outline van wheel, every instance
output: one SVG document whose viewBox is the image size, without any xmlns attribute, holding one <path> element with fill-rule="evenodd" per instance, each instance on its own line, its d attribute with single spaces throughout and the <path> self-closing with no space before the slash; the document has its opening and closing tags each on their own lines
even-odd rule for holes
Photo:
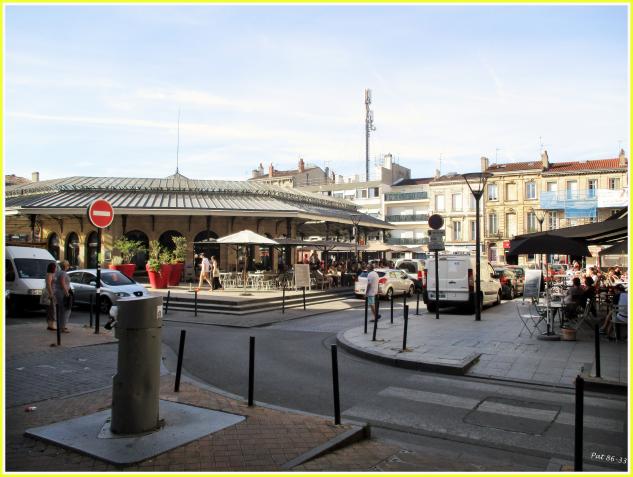
<svg viewBox="0 0 633 477">
<path fill-rule="evenodd" d="M 435 313 L 437 309 L 435 303 L 430 303 L 430 302 L 426 305 L 429 313 Z"/>
</svg>

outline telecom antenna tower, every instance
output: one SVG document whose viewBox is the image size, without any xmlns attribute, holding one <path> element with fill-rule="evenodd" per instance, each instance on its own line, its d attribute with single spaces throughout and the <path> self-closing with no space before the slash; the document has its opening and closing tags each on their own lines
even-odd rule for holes
<svg viewBox="0 0 633 477">
<path fill-rule="evenodd" d="M 371 131 L 375 131 L 376 129 L 373 122 L 373 112 L 370 108 L 371 100 L 371 90 L 366 88 L 365 93 L 366 119 L 366 182 L 369 182 L 370 178 L 369 167 L 369 143 L 370 135 Z"/>
</svg>

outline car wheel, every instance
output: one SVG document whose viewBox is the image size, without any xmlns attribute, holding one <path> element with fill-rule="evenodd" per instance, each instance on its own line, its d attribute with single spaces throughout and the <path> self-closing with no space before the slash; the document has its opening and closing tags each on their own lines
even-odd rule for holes
<svg viewBox="0 0 633 477">
<path fill-rule="evenodd" d="M 414 291 L 414 287 L 412 284 L 409 288 L 408 295 L 409 297 L 413 297 L 414 293 L 415 289 Z"/>
<path fill-rule="evenodd" d="M 497 294 L 497 298 L 494 304 L 496 305 L 500 305 L 501 303 L 501 291 L 499 290 Z M 513 290 L 515 289 L 512 289 L 511 292 L 513 295 Z"/>
<path fill-rule="evenodd" d="M 388 288 L 385 294 L 385 299 L 390 302 L 393 296 L 393 288 Z"/>
<path fill-rule="evenodd" d="M 513 287 L 511 287 L 510 290 L 510 299 L 513 299 L 517 297 L 516 289 Z"/>
<path fill-rule="evenodd" d="M 112 306 L 112 304 L 110 300 L 107 296 L 101 295 L 100 302 L 100 313 L 107 314 L 109 314 L 110 309 Z"/>
<path fill-rule="evenodd" d="M 435 303 L 430 303 L 430 302 L 426 305 L 429 313 L 435 313 L 437 309 Z"/>
</svg>

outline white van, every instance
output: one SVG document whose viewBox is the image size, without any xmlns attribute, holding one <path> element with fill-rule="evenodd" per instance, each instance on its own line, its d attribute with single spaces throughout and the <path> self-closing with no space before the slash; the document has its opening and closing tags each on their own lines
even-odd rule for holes
<svg viewBox="0 0 633 477">
<path fill-rule="evenodd" d="M 26 309 L 35 309 L 40 308 L 40 301 L 42 290 L 45 286 L 46 269 L 51 262 L 55 263 L 55 259 L 47 250 L 40 248 L 13 246 L 6 246 L 5 251 L 5 294 L 7 301 L 7 310 L 9 314 L 15 315 Z"/>
<path fill-rule="evenodd" d="M 439 306 L 462 306 L 468 309 L 471 313 L 475 313 L 475 290 L 476 260 L 475 256 L 467 255 L 439 255 Z M 500 280 L 485 256 L 480 258 L 480 287 L 482 295 L 481 305 L 500 304 L 502 294 Z M 426 266 L 423 277 L 423 299 L 429 312 L 435 312 L 436 303 L 435 258 L 431 257 L 426 262 Z"/>
</svg>

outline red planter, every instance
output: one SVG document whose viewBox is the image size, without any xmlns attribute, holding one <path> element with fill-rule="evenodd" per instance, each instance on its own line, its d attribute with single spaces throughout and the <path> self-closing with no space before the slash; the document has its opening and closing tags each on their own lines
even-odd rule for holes
<svg viewBox="0 0 633 477">
<path fill-rule="evenodd" d="M 178 263 L 172 264 L 172 269 L 169 280 L 169 285 L 171 286 L 175 286 L 179 285 L 180 280 L 182 273 L 184 269 L 184 263 Z"/>
<path fill-rule="evenodd" d="M 158 289 L 162 288 L 166 288 L 168 284 L 163 278 L 164 275 L 162 267 L 161 265 L 161 271 L 157 272 L 150 269 L 147 263 L 146 268 L 151 288 Z"/>
<path fill-rule="evenodd" d="M 113 269 L 119 271 L 129 278 L 133 280 L 133 275 L 136 268 L 136 264 L 126 264 L 114 265 L 110 264 L 108 269 Z"/>
<path fill-rule="evenodd" d="M 168 288 L 170 281 L 171 274 L 173 269 L 173 265 L 171 264 L 161 264 L 160 274 L 162 283 L 162 287 L 160 288 Z"/>
</svg>

